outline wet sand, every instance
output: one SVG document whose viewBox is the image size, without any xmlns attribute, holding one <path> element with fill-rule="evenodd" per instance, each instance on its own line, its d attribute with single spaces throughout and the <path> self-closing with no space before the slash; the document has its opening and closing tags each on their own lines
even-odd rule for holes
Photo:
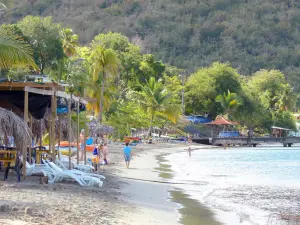
<svg viewBox="0 0 300 225">
<path fill-rule="evenodd" d="M 119 175 L 121 175 L 128 184 L 125 189 L 129 195 L 133 203 L 140 208 L 149 209 L 143 211 L 146 212 L 154 208 L 154 214 L 151 221 L 145 221 L 149 224 L 173 224 L 196 225 L 221 225 L 221 223 L 217 222 L 212 211 L 198 202 L 192 199 L 187 195 L 181 189 L 172 187 L 172 182 L 170 179 L 174 176 L 170 166 L 163 156 L 173 153 L 185 151 L 187 147 L 185 146 L 174 146 L 161 146 L 141 152 L 133 159 L 130 170 L 120 168 L 118 164 L 115 169 Z M 202 146 L 197 145 L 191 146 L 193 149 L 206 148 L 208 146 Z M 177 214 L 173 214 L 175 210 Z"/>
</svg>

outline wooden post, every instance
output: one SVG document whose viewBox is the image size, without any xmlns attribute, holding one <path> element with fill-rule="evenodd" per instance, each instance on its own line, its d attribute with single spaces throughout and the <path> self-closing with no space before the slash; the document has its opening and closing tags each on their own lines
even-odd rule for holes
<svg viewBox="0 0 300 225">
<path fill-rule="evenodd" d="M 58 152 L 60 148 L 61 136 L 61 118 L 58 114 Z M 60 153 L 58 156 L 60 160 Z"/>
<path fill-rule="evenodd" d="M 86 131 L 85 129 L 84 136 L 84 165 L 86 165 Z"/>
<path fill-rule="evenodd" d="M 40 146 L 43 146 L 42 135 L 43 137 L 42 126 L 42 118 L 40 121 Z"/>
<path fill-rule="evenodd" d="M 52 137 L 52 125 L 51 127 L 52 121 L 52 112 L 51 112 L 50 112 L 48 116 L 48 119 L 49 133 L 48 137 L 49 141 L 49 153 L 51 154 L 52 149 L 51 146 L 52 141 L 51 143 Z M 50 110 L 51 111 L 51 108 Z"/>
<path fill-rule="evenodd" d="M 68 116 L 69 120 L 68 127 L 68 131 L 69 147 L 69 169 L 71 169 L 71 109 L 72 93 L 68 102 Z"/>
<path fill-rule="evenodd" d="M 31 150 L 32 146 L 32 142 L 30 147 L 29 145 L 29 162 L 31 165 L 32 162 L 32 158 L 31 160 L 32 156 L 32 148 Z M 30 116 L 30 129 L 32 133 L 32 126 L 33 120 L 32 122 L 33 119 L 31 115 Z M 32 139 L 34 137 L 33 135 Z"/>
<path fill-rule="evenodd" d="M 77 136 L 76 134 L 77 138 L 77 164 L 79 164 L 79 153 L 80 149 L 79 138 L 80 133 L 79 135 L 80 125 L 79 127 L 80 123 L 80 119 L 79 112 L 80 101 L 78 101 L 77 104 Z"/>
<path fill-rule="evenodd" d="M 19 146 L 22 148 L 23 162 L 23 180 L 25 180 L 26 174 L 26 169 L 27 153 L 27 146 Z M 24 120 L 27 125 L 28 119 L 28 91 L 25 91 L 24 106 Z"/>
<path fill-rule="evenodd" d="M 56 156 L 55 151 L 55 129 L 56 115 L 57 107 L 56 98 L 55 94 L 53 95 L 52 96 L 51 109 L 52 113 L 50 114 L 52 114 L 51 118 L 52 116 L 51 127 L 51 141 L 52 157 L 52 161 L 55 161 Z"/>
</svg>

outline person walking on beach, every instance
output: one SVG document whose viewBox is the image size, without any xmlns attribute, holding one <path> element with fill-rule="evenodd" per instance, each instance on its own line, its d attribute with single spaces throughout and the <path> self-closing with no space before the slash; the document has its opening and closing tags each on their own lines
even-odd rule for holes
<svg viewBox="0 0 300 225">
<path fill-rule="evenodd" d="M 108 164 L 107 160 L 108 150 L 107 143 L 104 143 L 103 148 L 103 152 L 104 164 L 107 165 Z"/>
<path fill-rule="evenodd" d="M 126 145 L 123 150 L 124 152 L 124 157 L 127 169 L 129 168 L 131 156 L 131 148 L 129 147 L 129 143 L 126 143 Z"/>
</svg>

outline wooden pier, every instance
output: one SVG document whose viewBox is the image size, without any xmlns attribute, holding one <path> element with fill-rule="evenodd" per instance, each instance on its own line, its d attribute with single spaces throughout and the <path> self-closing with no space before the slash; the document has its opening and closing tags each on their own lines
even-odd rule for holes
<svg viewBox="0 0 300 225">
<path fill-rule="evenodd" d="M 215 146 L 226 145 L 240 145 L 251 146 L 255 147 L 260 144 L 265 143 L 279 143 L 283 144 L 284 147 L 291 147 L 293 144 L 300 143 L 300 137 L 251 137 L 253 138 L 245 137 L 215 137 L 209 138 L 205 137 L 207 138 L 193 138 L 193 142 L 204 144 L 217 145 Z"/>
</svg>

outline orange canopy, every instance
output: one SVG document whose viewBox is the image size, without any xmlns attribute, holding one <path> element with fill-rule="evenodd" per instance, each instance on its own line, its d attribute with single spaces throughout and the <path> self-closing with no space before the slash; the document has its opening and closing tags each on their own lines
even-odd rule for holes
<svg viewBox="0 0 300 225">
<path fill-rule="evenodd" d="M 211 122 L 205 124 L 210 125 L 236 125 L 240 124 L 238 122 L 234 122 L 226 119 L 224 117 L 220 117 L 215 120 Z"/>
</svg>

